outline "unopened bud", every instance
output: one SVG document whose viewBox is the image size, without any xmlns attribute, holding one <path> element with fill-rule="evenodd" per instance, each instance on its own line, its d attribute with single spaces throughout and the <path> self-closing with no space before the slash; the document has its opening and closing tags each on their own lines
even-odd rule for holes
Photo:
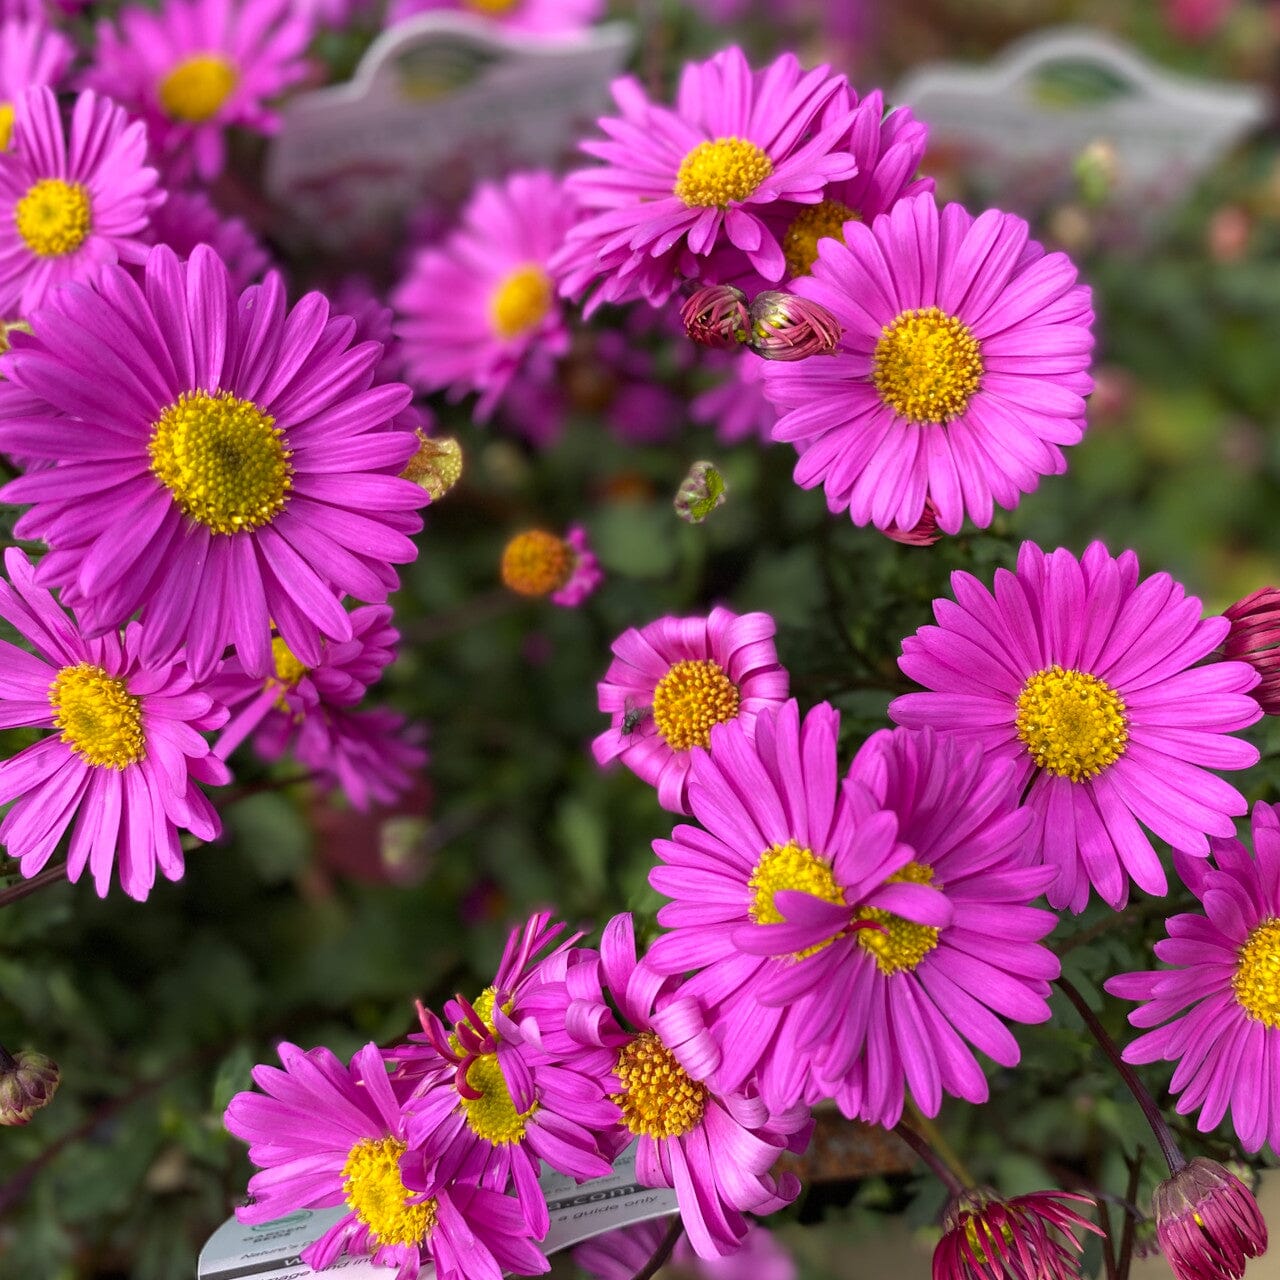
<svg viewBox="0 0 1280 1280">
<path fill-rule="evenodd" d="M 1074 173 L 1081 198 L 1089 205 L 1100 205 L 1108 199 L 1113 191 L 1119 174 L 1119 158 L 1114 145 L 1107 139 L 1096 139 L 1079 152 L 1074 163 Z"/>
<path fill-rule="evenodd" d="M 1268 1235 L 1265 1223 L 1250 1189 L 1218 1162 L 1198 1156 L 1157 1188 L 1152 1199 L 1157 1235 L 1163 1253 L 1178 1280 L 1237 1280 L 1244 1275 L 1247 1258 L 1260 1256 L 1266 1251 Z"/>
<path fill-rule="evenodd" d="M 710 461 L 698 461 L 693 464 L 680 486 L 674 501 L 674 508 L 680 518 L 691 524 L 701 524 L 714 510 L 725 502 L 727 494 L 727 485 L 720 471 Z"/>
<path fill-rule="evenodd" d="M 840 324 L 831 311 L 810 299 L 779 291 L 766 291 L 758 294 L 751 305 L 748 344 L 755 353 L 767 359 L 790 362 L 805 359 L 814 355 L 834 353 L 842 331 Z"/>
<path fill-rule="evenodd" d="M 701 345 L 718 349 L 732 349 L 746 342 L 751 321 L 746 296 L 741 290 L 729 285 L 711 285 L 698 288 L 682 305 L 681 316 L 688 337 Z"/>
<path fill-rule="evenodd" d="M 45 1055 L 29 1050 L 22 1050 L 13 1056 L 0 1047 L 0 1125 L 17 1126 L 26 1124 L 35 1113 L 50 1102 L 58 1086 L 60 1075 L 59 1065 Z"/>
<path fill-rule="evenodd" d="M 1226 659 L 1246 662 L 1260 674 L 1262 681 L 1249 692 L 1267 715 L 1280 715 L 1280 588 L 1264 587 L 1236 602 L 1223 612 L 1231 624 L 1222 648 L 1222 656 Z"/>
<path fill-rule="evenodd" d="M 883 530 L 884 535 L 895 541 L 906 545 L 922 547 L 934 545 L 942 536 L 937 519 L 936 509 L 930 499 L 926 499 L 922 515 L 915 525 L 905 530 L 893 525 Z"/>
<path fill-rule="evenodd" d="M 457 484 L 463 472 L 463 455 L 459 441 L 449 437 L 429 437 L 420 429 L 416 432 L 421 444 L 401 473 L 401 477 L 415 482 L 429 494 L 433 502 L 440 500 Z"/>
</svg>

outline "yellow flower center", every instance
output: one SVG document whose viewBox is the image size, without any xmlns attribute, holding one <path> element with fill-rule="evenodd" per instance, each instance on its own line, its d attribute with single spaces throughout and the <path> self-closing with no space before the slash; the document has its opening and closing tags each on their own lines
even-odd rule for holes
<svg viewBox="0 0 1280 1280">
<path fill-rule="evenodd" d="M 501 339 L 512 339 L 531 331 L 544 319 L 551 307 L 553 298 L 553 285 L 545 269 L 534 263 L 525 263 L 515 268 L 498 283 L 489 298 L 489 314 L 495 332 Z"/>
<path fill-rule="evenodd" d="M 1077 782 L 1095 776 L 1121 756 L 1126 748 L 1127 734 L 1124 702 L 1110 685 L 1090 674 L 1073 669 L 1064 669 L 1056 664 L 1029 677 L 1017 700 L 1016 730 L 1038 766 Z"/>
<path fill-rule="evenodd" d="M 293 687 L 308 673 L 309 668 L 296 657 L 282 638 L 277 636 L 272 638 L 272 651 L 276 680 L 284 686 Z"/>
<path fill-rule="evenodd" d="M 763 852 L 747 883 L 754 897 L 747 913 L 754 923 L 771 924 L 785 921 L 785 917 L 776 906 L 774 895 L 781 889 L 809 893 L 837 906 L 844 903 L 843 890 L 835 883 L 829 861 L 792 841 L 784 845 L 774 845 Z M 794 954 L 794 959 L 801 959 L 816 953 L 834 941 L 836 935 Z"/>
<path fill-rule="evenodd" d="M 938 944 L 939 928 L 908 921 L 884 909 L 871 907 L 862 911 L 859 918 L 880 925 L 881 929 L 860 929 L 857 934 L 858 943 L 871 953 L 882 973 L 889 975 L 902 971 L 911 972 Z M 888 878 L 888 883 L 932 884 L 933 867 L 912 861 Z"/>
<path fill-rule="evenodd" d="M 904 311 L 885 327 L 874 351 L 872 380 L 883 402 L 912 423 L 941 424 L 960 416 L 979 387 L 984 368 L 977 339 L 961 320 L 934 307 Z"/>
<path fill-rule="evenodd" d="M 621 1092 L 609 1096 L 621 1108 L 623 1122 L 632 1133 L 658 1139 L 678 1137 L 695 1128 L 702 1120 L 709 1096 L 706 1086 L 692 1079 L 654 1032 L 646 1031 L 637 1035 L 621 1050 L 614 1070 L 621 1083 Z"/>
<path fill-rule="evenodd" d="M 508 13 L 517 8 L 522 0 L 464 0 L 464 7 L 474 12 L 489 16 L 500 16 Z"/>
<path fill-rule="evenodd" d="M 439 501 L 458 483 L 463 471 L 463 453 L 458 441 L 449 437 L 429 437 L 419 429 L 416 433 L 420 442 L 418 449 L 410 459 L 401 473 L 401 477 L 417 484 L 425 490 L 433 501 Z"/>
<path fill-rule="evenodd" d="M 283 509 L 292 481 L 291 452 L 280 428 L 251 402 L 222 391 L 212 394 L 193 390 L 164 409 L 154 426 L 148 448 L 153 472 L 185 514 L 216 533 L 231 534 L 251 530 L 268 523 Z"/>
<path fill-rule="evenodd" d="M 532 530 L 515 536 L 504 549 L 501 565 L 501 574 L 504 584 L 517 593 L 527 596 L 543 596 L 562 587 L 572 574 L 574 563 L 573 552 L 567 542 L 546 531 Z"/>
<path fill-rule="evenodd" d="M 703 141 L 687 153 L 681 162 L 673 192 L 687 207 L 710 207 L 727 208 L 731 202 L 746 200 L 773 171 L 772 162 L 762 149 L 752 142 L 734 137 L 724 137 L 711 141 Z"/>
<path fill-rule="evenodd" d="M 30 250 L 39 257 L 61 257 L 75 252 L 88 236 L 91 228 L 91 208 L 88 191 L 83 185 L 51 178 L 36 182 L 16 204 L 14 216 L 18 232 Z"/>
<path fill-rule="evenodd" d="M 807 206 L 793 219 L 784 235 L 782 244 L 788 273 L 792 278 L 810 274 L 818 255 L 818 241 L 823 238 L 832 238 L 844 244 L 843 226 L 846 221 L 860 218 L 858 212 L 837 201 L 825 200 L 815 205 Z"/>
<path fill-rule="evenodd" d="M 186 58 L 171 70 L 160 82 L 158 94 L 162 108 L 170 118 L 191 123 L 202 123 L 214 117 L 235 89 L 239 78 L 237 70 L 221 54 L 205 53 Z"/>
<path fill-rule="evenodd" d="M 684 660 L 674 664 L 655 688 L 652 707 L 654 724 L 672 750 L 687 750 L 694 746 L 709 747 L 712 726 L 733 720 L 738 714 L 740 699 L 739 690 L 714 660 Z"/>
<path fill-rule="evenodd" d="M 87 764 L 121 770 L 144 759 L 146 751 L 141 699 L 129 693 L 123 680 L 111 677 L 99 666 L 82 663 L 75 666 L 62 668 L 49 686 L 48 697 L 54 711 L 54 726 L 61 731 L 61 739 Z"/>
<path fill-rule="evenodd" d="M 14 105 L 8 101 L 0 101 L 0 151 L 7 150 L 10 144 L 15 113 Z"/>
<path fill-rule="evenodd" d="M 379 1139 L 363 1139 L 352 1148 L 343 1167 L 344 1191 L 347 1205 L 369 1230 L 379 1246 L 420 1244 L 428 1238 L 436 1222 L 436 1201 L 432 1198 L 416 1204 L 408 1203 L 411 1194 L 405 1187 L 400 1175 L 399 1160 L 407 1148 L 406 1142 L 390 1137 Z"/>
<path fill-rule="evenodd" d="M 468 1126 L 478 1136 L 494 1145 L 508 1145 L 524 1141 L 527 1123 L 539 1107 L 536 1101 L 524 1112 L 517 1112 L 495 1052 L 478 1056 L 466 1071 L 466 1083 L 482 1095 L 477 1099 L 461 1098 Z"/>
<path fill-rule="evenodd" d="M 1280 1026 L 1280 919 L 1270 918 L 1263 921 L 1252 930 L 1239 952 L 1236 971 L 1232 978 L 1232 985 L 1237 1001 L 1250 1017 L 1265 1024 L 1269 1028 Z"/>
</svg>

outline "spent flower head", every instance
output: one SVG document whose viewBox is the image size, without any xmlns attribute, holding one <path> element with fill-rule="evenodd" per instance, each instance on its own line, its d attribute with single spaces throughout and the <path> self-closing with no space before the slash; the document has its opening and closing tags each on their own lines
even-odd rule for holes
<svg viewBox="0 0 1280 1280">
<path fill-rule="evenodd" d="M 1158 1242 L 1178 1280 L 1237 1280 L 1245 1274 L 1246 1259 L 1261 1256 L 1267 1249 L 1268 1231 L 1253 1194 L 1246 1185 L 1218 1162 L 1198 1156 L 1160 1185 L 1154 1193 L 1153 1204 Z"/>
</svg>

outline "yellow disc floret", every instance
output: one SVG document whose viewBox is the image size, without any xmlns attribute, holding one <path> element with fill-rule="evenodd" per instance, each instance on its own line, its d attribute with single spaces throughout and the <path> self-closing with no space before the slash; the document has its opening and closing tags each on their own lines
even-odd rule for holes
<svg viewBox="0 0 1280 1280">
<path fill-rule="evenodd" d="M 658 1139 L 678 1137 L 695 1128 L 703 1119 L 709 1094 L 705 1085 L 693 1080 L 655 1033 L 647 1030 L 636 1036 L 621 1050 L 614 1070 L 621 1084 L 620 1092 L 609 1096 L 622 1109 L 622 1121 L 632 1133 Z"/>
<path fill-rule="evenodd" d="M 504 550 L 501 565 L 501 576 L 505 585 L 519 594 L 532 597 L 547 595 L 565 585 L 572 573 L 574 565 L 574 553 L 566 541 L 544 530 L 531 530 L 518 535 L 509 542 Z"/>
<path fill-rule="evenodd" d="M 202 52 L 185 59 L 168 72 L 159 84 L 158 94 L 162 108 L 170 118 L 190 123 L 202 123 L 214 117 L 235 89 L 239 78 L 235 67 L 222 55 Z"/>
<path fill-rule="evenodd" d="M 10 144 L 15 113 L 14 104 L 8 101 L 0 101 L 0 151 L 8 150 Z"/>
<path fill-rule="evenodd" d="M 1232 978 L 1232 985 L 1236 1000 L 1251 1018 L 1261 1022 L 1270 1029 L 1280 1026 L 1280 919 L 1272 917 L 1264 920 L 1252 929 L 1239 951 L 1236 970 Z"/>
<path fill-rule="evenodd" d="M 500 16 L 510 13 L 519 6 L 522 0 L 463 0 L 463 7 L 477 13 L 489 16 Z"/>
<path fill-rule="evenodd" d="M 489 315 L 495 333 L 500 338 L 511 339 L 527 333 L 536 327 L 546 316 L 551 308 L 554 294 L 552 282 L 546 271 L 536 263 L 525 263 L 512 270 L 496 286 L 489 298 Z"/>
<path fill-rule="evenodd" d="M 844 892 L 835 882 L 829 861 L 794 841 L 781 845 L 775 844 L 763 852 L 747 883 L 753 895 L 748 911 L 749 918 L 755 923 L 772 924 L 783 922 L 786 918 L 776 905 L 775 894 L 782 889 L 809 893 L 833 904 L 844 904 Z M 837 935 L 795 954 L 795 959 L 802 959 L 826 947 Z"/>
<path fill-rule="evenodd" d="M 740 699 L 739 690 L 715 660 L 686 660 L 675 663 L 654 689 L 652 709 L 655 726 L 672 750 L 687 750 L 694 746 L 709 747 L 712 726 L 733 720 L 738 714 Z"/>
<path fill-rule="evenodd" d="M 292 484 L 291 452 L 280 428 L 251 402 L 222 391 L 213 394 L 191 390 L 163 410 L 153 428 L 148 448 L 152 470 L 184 513 L 216 534 L 233 534 L 268 525 L 283 508 Z"/>
<path fill-rule="evenodd" d="M 773 171 L 772 162 L 763 150 L 752 142 L 734 137 L 722 137 L 712 141 L 701 142 L 685 155 L 679 168 L 673 192 L 687 207 L 710 207 L 727 208 L 731 203 L 746 200 Z"/>
<path fill-rule="evenodd" d="M 832 238 L 844 244 L 843 226 L 846 222 L 859 217 L 857 212 L 839 201 L 825 200 L 815 205 L 806 206 L 791 222 L 783 236 L 782 243 L 788 274 L 793 277 L 810 274 L 818 255 L 818 242 L 823 238 Z"/>
<path fill-rule="evenodd" d="M 526 1132 L 526 1123 L 536 1112 L 539 1105 L 535 1100 L 525 1112 L 517 1112 L 495 1052 L 477 1056 L 466 1071 L 466 1084 L 482 1095 L 477 1098 L 460 1098 L 467 1124 L 476 1135 L 494 1145 L 508 1145 L 523 1142 Z"/>
<path fill-rule="evenodd" d="M 377 1245 L 384 1246 L 422 1244 L 429 1236 L 436 1222 L 436 1200 L 428 1199 L 418 1203 L 409 1203 L 411 1193 L 404 1187 L 398 1162 L 408 1147 L 406 1142 L 390 1137 L 380 1139 L 363 1139 L 352 1148 L 343 1167 L 343 1189 L 347 1205 L 370 1231 Z"/>
<path fill-rule="evenodd" d="M 857 934 L 858 943 L 872 954 L 881 972 L 887 975 L 912 971 L 938 944 L 939 928 L 908 921 L 884 909 L 871 907 L 862 910 L 859 919 L 880 925 L 878 929 L 860 929 Z M 888 878 L 888 883 L 932 884 L 933 867 L 912 861 Z"/>
<path fill-rule="evenodd" d="M 91 206 L 88 190 L 81 184 L 50 177 L 36 182 L 16 204 L 14 215 L 17 230 L 28 248 L 39 257 L 60 257 L 76 252 L 88 236 L 91 228 Z"/>
<path fill-rule="evenodd" d="M 874 351 L 872 380 L 883 402 L 912 423 L 942 424 L 960 416 L 979 387 L 984 368 L 977 339 L 960 319 L 934 307 L 904 311 L 885 327 Z"/>
<path fill-rule="evenodd" d="M 1078 783 L 1098 774 L 1123 754 L 1128 738 L 1125 705 L 1117 692 L 1106 682 L 1090 674 L 1056 665 L 1034 673 L 1026 682 L 1017 700 L 1016 731 L 1039 766 Z"/>
<path fill-rule="evenodd" d="M 61 669 L 49 687 L 48 696 L 54 711 L 54 726 L 61 731 L 61 740 L 89 765 L 122 770 L 144 758 L 146 751 L 141 699 L 129 693 L 124 680 L 109 676 L 103 668 L 88 662 Z"/>
</svg>

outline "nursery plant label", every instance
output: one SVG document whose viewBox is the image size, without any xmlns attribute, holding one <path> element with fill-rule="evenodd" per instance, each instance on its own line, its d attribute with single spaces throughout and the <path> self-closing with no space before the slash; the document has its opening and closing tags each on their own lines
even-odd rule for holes
<svg viewBox="0 0 1280 1280">
<path fill-rule="evenodd" d="M 553 1171 L 545 1171 L 539 1183 L 549 1204 L 550 1228 L 542 1249 L 548 1254 L 616 1229 L 676 1212 L 676 1195 L 671 1189 L 642 1187 L 635 1180 L 635 1144 L 619 1156 L 610 1175 L 579 1184 Z M 297 1280 L 317 1274 L 299 1258 L 302 1251 L 348 1212 L 343 1207 L 297 1211 L 268 1223 L 252 1226 L 239 1223 L 234 1217 L 226 1221 L 207 1242 L 198 1259 L 197 1280 Z M 367 1258 L 340 1256 L 324 1274 L 340 1270 L 345 1280 L 384 1280 L 391 1272 Z M 423 1280 L 435 1274 L 429 1266 L 422 1271 Z"/>
<path fill-rule="evenodd" d="M 956 173 L 974 178 L 985 194 L 1033 211 L 1071 191 L 1073 161 L 1091 142 L 1109 143 L 1115 159 L 1111 198 L 1126 211 L 1159 211 L 1180 201 L 1198 178 L 1266 116 L 1265 97 L 1257 88 L 1201 81 L 1170 73 L 1110 36 L 1088 28 L 1056 28 L 1019 40 L 988 65 L 933 64 L 910 73 L 897 87 L 893 100 L 910 106 L 930 127 L 929 153 L 923 167 L 926 172 Z"/>
<path fill-rule="evenodd" d="M 477 179 L 523 168 L 563 165 L 609 103 L 608 84 L 624 65 L 633 40 L 631 27 L 615 22 L 566 39 L 523 39 L 465 12 L 433 11 L 396 25 L 371 44 L 350 82 L 298 95 L 284 107 L 282 124 L 268 154 L 265 180 L 268 193 L 296 226 L 306 226 L 327 248 L 349 248 L 395 234 L 406 211 L 439 207 L 443 213 L 467 195 Z"/>
</svg>

